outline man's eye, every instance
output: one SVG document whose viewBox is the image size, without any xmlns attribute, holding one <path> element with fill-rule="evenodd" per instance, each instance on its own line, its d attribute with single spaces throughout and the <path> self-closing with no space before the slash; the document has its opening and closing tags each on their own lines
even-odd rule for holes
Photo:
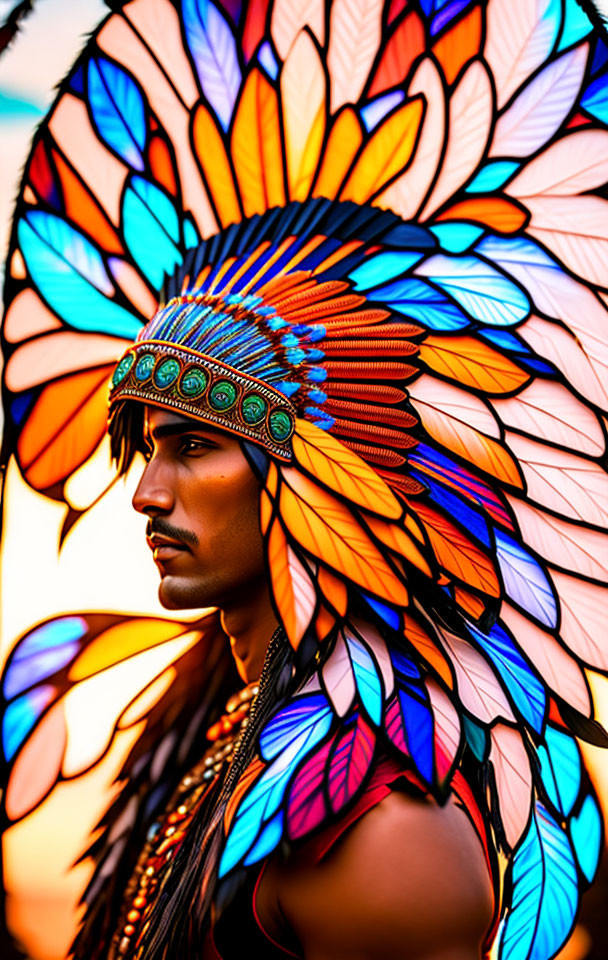
<svg viewBox="0 0 608 960">
<path fill-rule="evenodd" d="M 188 437 L 183 437 L 180 446 L 180 453 L 185 454 L 198 453 L 207 450 L 211 448 L 212 445 L 200 438 Z"/>
</svg>

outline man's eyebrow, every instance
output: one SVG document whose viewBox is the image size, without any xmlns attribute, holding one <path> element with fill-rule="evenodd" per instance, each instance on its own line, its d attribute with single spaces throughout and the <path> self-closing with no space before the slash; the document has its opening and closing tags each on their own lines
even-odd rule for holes
<svg viewBox="0 0 608 960">
<path fill-rule="evenodd" d="M 165 437 L 178 435 L 186 433 L 205 431 L 207 430 L 206 426 L 195 421 L 189 422 L 182 422 L 160 425 L 144 432 L 144 439 L 150 439 L 157 440 Z M 211 438 L 205 438 L 211 441 Z"/>
</svg>

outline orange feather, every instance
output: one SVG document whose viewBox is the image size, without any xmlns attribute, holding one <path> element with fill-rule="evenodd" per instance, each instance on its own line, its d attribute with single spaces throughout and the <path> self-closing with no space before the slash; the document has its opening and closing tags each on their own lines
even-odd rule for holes
<svg viewBox="0 0 608 960">
<path fill-rule="evenodd" d="M 273 596 L 288 638 L 293 648 L 297 649 L 312 620 L 317 600 L 315 588 L 310 576 L 293 549 L 288 543 L 281 525 L 277 518 L 272 525 L 268 541 L 268 559 Z"/>
<path fill-rule="evenodd" d="M 440 566 L 467 585 L 495 597 L 500 596 L 500 587 L 497 575 L 491 560 L 467 538 L 465 534 L 445 517 L 426 504 L 417 503 L 414 512 L 424 526 L 429 538 L 432 549 Z"/>
</svg>

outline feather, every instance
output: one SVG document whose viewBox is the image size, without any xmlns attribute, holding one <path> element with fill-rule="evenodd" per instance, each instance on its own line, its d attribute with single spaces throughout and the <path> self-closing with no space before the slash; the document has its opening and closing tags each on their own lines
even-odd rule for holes
<svg viewBox="0 0 608 960">
<path fill-rule="evenodd" d="M 338 493 L 351 502 L 387 518 L 396 519 L 401 516 L 403 508 L 388 486 L 377 473 L 355 454 L 348 450 L 339 440 L 300 417 L 296 423 L 296 428 L 293 439 L 293 455 L 298 464 L 320 483 L 333 493 Z"/>
<path fill-rule="evenodd" d="M 554 0 L 494 0 L 488 7 L 485 56 L 492 70 L 497 92 L 497 105 L 501 109 L 521 85 L 545 60 L 553 48 L 560 25 L 561 11 L 559 3 Z"/>
<path fill-rule="evenodd" d="M 294 43 L 304 28 L 308 26 L 320 44 L 324 44 L 325 21 L 323 3 L 319 0 L 275 0 L 272 7 L 270 26 L 272 38 L 278 53 L 282 60 L 286 60 Z"/>
<path fill-rule="evenodd" d="M 374 732 L 366 722 L 361 714 L 356 711 L 354 722 L 349 723 L 337 737 L 327 773 L 327 788 L 332 811 L 337 813 L 354 797 L 362 784 L 369 770 L 373 756 L 376 737 Z"/>
<path fill-rule="evenodd" d="M 600 187 L 608 181 L 608 132 L 596 130 L 582 130 L 570 133 L 555 142 L 527 164 L 504 189 L 508 195 L 519 198 L 533 197 L 537 195 L 566 196 L 576 195 Z"/>
<path fill-rule="evenodd" d="M 506 393 L 519 389 L 530 380 L 530 376 L 504 354 L 494 349 L 476 337 L 462 336 L 441 337 L 430 334 L 419 347 L 419 359 L 432 369 L 462 385 L 476 389 L 487 395 Z"/>
<path fill-rule="evenodd" d="M 110 299 L 114 291 L 102 258 L 96 247 L 81 233 L 57 216 L 36 210 L 27 212 L 17 225 L 19 245 L 32 280 L 50 307 L 71 326 L 81 330 L 110 334 L 128 339 L 135 337 L 141 326 L 141 320 Z"/>
<path fill-rule="evenodd" d="M 605 449 L 605 440 L 599 421 L 591 409 L 580 401 L 565 387 L 558 383 L 539 378 L 534 380 L 514 397 L 507 399 L 492 399 L 491 404 L 503 423 L 538 440 L 572 449 L 589 456 L 601 456 Z"/>
<path fill-rule="evenodd" d="M 302 767 L 295 778 L 289 792 L 287 802 L 287 834 L 292 840 L 307 834 L 325 820 L 328 812 L 324 789 L 324 784 L 328 759 L 335 742 L 335 737 L 327 741 Z"/>
<path fill-rule="evenodd" d="M 309 35 L 303 31 L 298 37 L 291 49 L 282 69 L 280 82 L 285 138 L 285 146 L 289 195 L 292 200 L 304 200 L 308 195 L 316 172 L 325 130 L 325 77 L 317 49 Z"/>
<path fill-rule="evenodd" d="M 334 0 L 331 9 L 329 24 L 329 45 L 327 55 L 331 94 L 330 109 L 333 114 L 345 103 L 357 103 L 367 80 L 379 46 L 381 37 L 382 0 Z"/>
<path fill-rule="evenodd" d="M 527 291 L 536 309 L 547 317 L 560 319 L 562 329 L 535 317 L 520 328 L 519 334 L 534 347 L 537 340 L 543 347 L 537 351 L 543 356 L 555 361 L 557 368 L 566 372 L 570 381 L 583 396 L 596 399 L 600 406 L 608 406 L 608 390 L 606 386 L 608 371 L 608 347 L 597 335 L 598 329 L 603 329 L 607 321 L 607 312 L 595 294 L 562 270 L 558 263 L 536 244 L 525 237 L 512 239 L 490 237 L 480 243 L 477 250 L 494 261 L 507 273 L 512 275 Z M 563 328 L 564 323 L 575 336 L 569 338 Z"/>
<path fill-rule="evenodd" d="M 373 625 L 361 620 L 353 620 L 352 627 L 361 640 L 362 639 L 372 654 L 379 667 L 383 683 L 384 693 L 385 700 L 392 695 L 394 684 L 393 670 L 385 641 L 378 631 Z"/>
<path fill-rule="evenodd" d="M 424 27 L 421 19 L 415 11 L 411 11 L 397 24 L 383 47 L 381 58 L 375 71 L 369 87 L 368 96 L 373 97 L 390 88 L 400 86 L 406 78 L 413 63 L 425 51 L 425 42 Z"/>
<path fill-rule="evenodd" d="M 500 960 L 537 960 L 555 955 L 569 935 L 575 918 L 578 902 L 578 886 L 576 868 L 567 836 L 541 803 L 537 801 L 529 828 L 516 853 L 509 871 L 513 889 L 511 909 L 501 930 L 499 953 Z"/>
<path fill-rule="evenodd" d="M 279 501 L 281 517 L 288 530 L 298 543 L 312 556 L 322 558 L 325 564 L 371 593 L 395 603 L 406 605 L 408 592 L 388 566 L 380 552 L 365 533 L 351 512 L 334 497 L 293 468 L 283 468 Z"/>
<path fill-rule="evenodd" d="M 605 586 L 599 586 L 552 569 L 551 576 L 559 597 L 561 618 L 560 633 L 563 640 L 572 652 L 592 668 L 608 670 L 608 650 L 604 638 L 606 603 L 608 599 L 608 591 Z"/>
<path fill-rule="evenodd" d="M 533 799 L 532 776 L 528 755 L 520 732 L 502 724 L 497 724 L 490 732 L 491 746 L 489 758 L 493 768 L 499 802 L 500 815 L 508 844 L 512 849 L 516 847 L 530 820 Z"/>
<path fill-rule="evenodd" d="M 436 441 L 482 470 L 503 482 L 521 488 L 521 482 L 515 461 L 498 440 L 498 425 L 485 405 L 475 395 L 426 375 L 418 379 L 410 388 L 413 405 L 425 429 Z"/>
<path fill-rule="evenodd" d="M 512 508 L 526 543 L 546 560 L 571 572 L 604 582 L 608 577 L 608 536 L 597 531 L 585 528 L 549 514 L 528 504 L 521 500 L 507 495 L 508 500 Z"/>
<path fill-rule="evenodd" d="M 580 753 L 575 738 L 549 724 L 545 732 L 544 744 L 538 748 L 542 781 L 549 800 L 559 814 L 565 818 L 570 814 L 578 796 L 581 786 L 582 767 Z"/>
<path fill-rule="evenodd" d="M 89 458 L 104 436 L 107 416 L 107 385 L 112 367 L 106 366 L 89 371 L 79 372 L 52 382 L 44 388 L 30 411 L 17 443 L 17 456 L 20 468 L 28 483 L 36 490 L 43 491 L 63 482 Z"/>
<path fill-rule="evenodd" d="M 501 683 L 488 663 L 468 642 L 445 630 L 441 630 L 441 637 L 454 669 L 456 675 L 458 695 L 462 705 L 483 723 L 490 724 L 498 717 L 515 723 L 515 718 L 506 697 Z"/>
<path fill-rule="evenodd" d="M 379 726 L 382 716 L 383 692 L 381 680 L 376 663 L 365 643 L 349 629 L 345 627 L 343 634 L 350 658 L 360 703 L 374 725 Z"/>
<path fill-rule="evenodd" d="M 522 545 L 503 531 L 495 529 L 496 552 L 506 593 L 510 599 L 550 629 L 555 628 L 557 621 L 557 607 L 553 588 L 541 566 Z"/>
<path fill-rule="evenodd" d="M 416 98 L 394 111 L 374 132 L 362 149 L 340 194 L 340 199 L 363 203 L 369 201 L 378 193 L 407 166 L 413 152 L 423 113 L 422 98 Z"/>
<path fill-rule="evenodd" d="M 500 596 L 500 588 L 494 567 L 489 557 L 473 544 L 464 533 L 444 516 L 425 504 L 418 504 L 416 510 L 417 517 L 423 524 L 438 563 L 444 569 L 467 585 L 495 597 Z"/>
<path fill-rule="evenodd" d="M 261 755 L 268 761 L 272 761 L 241 798 L 228 834 L 219 866 L 219 877 L 223 876 L 240 862 L 253 863 L 267 855 L 281 840 L 282 830 L 271 830 L 273 843 L 257 844 L 277 813 L 295 771 L 301 762 L 328 733 L 332 722 L 332 711 L 322 694 L 310 694 L 298 697 L 279 712 L 265 727 L 260 738 Z"/>
<path fill-rule="evenodd" d="M 420 64 L 408 89 L 408 97 L 413 97 L 417 94 L 422 94 L 425 106 L 425 110 L 416 151 L 411 163 L 405 173 L 401 174 L 376 200 L 377 205 L 392 210 L 406 220 L 413 218 L 423 203 L 429 188 L 434 178 L 443 147 L 445 132 L 445 96 L 442 81 L 433 60 L 427 57 Z"/>
<path fill-rule="evenodd" d="M 578 94 L 585 69 L 588 49 L 585 44 L 565 53 L 555 61 L 549 64 L 526 86 L 506 112 L 498 119 L 489 153 L 490 157 L 526 157 L 532 155 L 554 135 L 570 112 Z"/>
<path fill-rule="evenodd" d="M 98 132 L 106 144 L 134 169 L 141 172 L 144 168 L 143 153 L 146 142 L 146 123 L 144 101 L 136 84 L 131 76 L 115 64 L 103 57 L 89 59 L 87 71 L 88 93 L 93 121 Z"/>
<path fill-rule="evenodd" d="M 182 11 L 186 38 L 202 90 L 215 112 L 224 130 L 228 129 L 241 80 L 241 74 L 238 62 L 236 43 L 229 25 L 215 5 L 208 0 L 183 0 Z"/>
<path fill-rule="evenodd" d="M 422 779 L 428 784 L 432 783 L 434 758 L 433 716 L 426 698 L 426 692 L 421 688 L 409 684 L 397 690 L 396 695 L 390 702 L 385 712 L 386 732 L 390 740 L 404 756 L 411 756 Z"/>
<path fill-rule="evenodd" d="M 450 134 L 439 175 L 431 194 L 421 213 L 422 219 L 427 219 L 462 186 L 475 170 L 484 153 L 492 122 L 492 87 L 486 68 L 481 61 L 474 61 L 466 70 L 451 96 L 449 104 L 449 126 Z"/>
<path fill-rule="evenodd" d="M 440 685 L 432 679 L 426 679 L 425 684 L 429 695 L 434 724 L 434 738 L 435 766 L 440 784 L 447 784 L 458 757 L 462 736 L 460 717 L 452 701 Z"/>
<path fill-rule="evenodd" d="M 179 223 L 175 206 L 169 197 L 156 185 L 138 176 L 133 176 L 129 182 L 124 194 L 122 212 L 125 241 L 130 254 L 141 271 L 157 291 L 160 289 L 166 275 L 172 273 L 175 267 L 182 262 L 182 254 L 178 246 L 180 237 Z"/>
<path fill-rule="evenodd" d="M 570 819 L 570 833 L 575 854 L 582 872 L 589 883 L 593 882 L 598 868 L 602 848 L 603 832 L 603 822 L 599 807 L 594 797 L 589 794 L 585 799 L 578 814 Z"/>
<path fill-rule="evenodd" d="M 293 648 L 297 649 L 312 620 L 317 601 L 316 591 L 309 573 L 303 565 L 294 550 L 288 543 L 279 520 L 275 519 L 269 532 L 267 552 L 273 595 L 277 607 L 288 638 Z"/>
<path fill-rule="evenodd" d="M 542 731 L 545 719 L 547 699 L 543 683 L 525 660 L 511 639 L 499 624 L 495 624 L 489 632 L 485 633 L 469 624 L 469 632 L 503 679 L 503 686 L 526 723 L 538 734 Z"/>
<path fill-rule="evenodd" d="M 519 646 L 530 660 L 545 683 L 561 698 L 585 716 L 589 716 L 591 708 L 590 695 L 584 674 L 576 662 L 555 639 L 552 635 L 535 625 L 504 601 L 501 608 L 501 617 Z"/>
<path fill-rule="evenodd" d="M 212 198 L 220 222 L 223 227 L 241 220 L 241 213 L 233 176 L 223 142 L 215 121 L 205 106 L 201 104 L 197 108 L 193 118 L 192 133 L 195 155 Z"/>
<path fill-rule="evenodd" d="M 608 477 L 604 469 L 596 462 L 513 433 L 507 433 L 505 440 L 521 466 L 526 483 L 529 499 L 563 516 L 601 527 L 608 525 Z"/>
<path fill-rule="evenodd" d="M 336 198 L 351 164 L 361 145 L 363 138 L 361 124 L 355 111 L 349 107 L 344 107 L 336 116 L 330 129 L 326 146 L 320 161 L 319 169 L 312 193 L 313 198 L 322 196 L 332 199 Z"/>
<path fill-rule="evenodd" d="M 488 264 L 473 256 L 449 256 L 441 254 L 431 257 L 415 268 L 414 273 L 419 276 L 426 277 L 436 283 L 460 304 L 471 317 L 485 324 L 502 327 L 524 320 L 529 315 L 530 305 L 528 299 L 522 290 Z"/>
<path fill-rule="evenodd" d="M 412 564 L 427 576 L 432 578 L 432 572 L 428 562 L 421 550 L 412 537 L 399 523 L 387 523 L 363 512 L 362 517 L 373 535 L 392 551 Z"/>
<path fill-rule="evenodd" d="M 349 654 L 342 633 L 337 633 L 334 648 L 322 668 L 323 683 L 336 714 L 341 718 L 347 714 L 353 702 L 356 690 L 355 680 Z"/>
<path fill-rule="evenodd" d="M 450 86 L 455 80 L 463 67 L 480 52 L 482 36 L 482 18 L 480 6 L 474 6 L 465 16 L 455 22 L 433 45 L 432 50 L 443 70 L 447 82 Z M 458 6 L 465 7 L 466 2 L 459 5 L 451 4 L 445 8 L 446 18 L 451 10 L 458 11 Z M 436 23 L 442 15 L 438 14 L 431 27 L 431 34 L 442 28 Z"/>
<path fill-rule="evenodd" d="M 479 197 L 455 203 L 435 218 L 436 222 L 455 221 L 472 221 L 483 225 L 499 233 L 512 234 L 527 224 L 528 217 L 526 211 L 516 204 L 501 197 Z M 460 223 L 450 224 L 453 230 L 465 230 L 464 225 Z M 438 235 L 438 227 L 433 230 Z M 465 229 L 472 230 L 470 226 Z M 478 233 L 473 239 L 477 239 Z M 447 243 L 443 242 L 444 248 Z"/>
<path fill-rule="evenodd" d="M 281 136 L 276 92 L 259 70 L 255 69 L 248 76 L 237 107 L 231 143 L 232 156 L 245 216 L 261 213 L 268 209 L 285 204 L 281 148 Z"/>
<path fill-rule="evenodd" d="M 587 196 L 565 197 L 542 196 L 528 199 L 526 202 L 531 214 L 529 233 L 559 256 L 560 260 L 577 275 L 601 286 L 605 286 L 605 264 L 608 251 L 608 229 L 606 222 L 608 211 L 608 202 L 598 197 Z"/>
<path fill-rule="evenodd" d="M 441 651 L 438 644 L 429 634 L 418 621 L 406 612 L 403 616 L 404 620 L 404 635 L 414 648 L 432 668 L 449 689 L 453 689 L 454 681 L 452 669 L 446 658 Z"/>
</svg>

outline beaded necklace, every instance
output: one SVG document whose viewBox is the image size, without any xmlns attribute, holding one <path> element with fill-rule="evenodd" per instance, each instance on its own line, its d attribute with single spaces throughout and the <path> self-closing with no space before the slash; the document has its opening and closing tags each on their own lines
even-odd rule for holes
<svg viewBox="0 0 608 960">
<path fill-rule="evenodd" d="M 148 929 L 153 905 L 163 880 L 169 871 L 172 860 L 184 839 L 196 812 L 208 791 L 225 766 L 229 764 L 244 735 L 253 702 L 259 691 L 259 684 L 255 681 L 228 699 L 225 714 L 207 730 L 207 739 L 211 744 L 199 762 L 181 781 L 164 813 L 149 828 L 145 844 L 125 893 L 120 921 L 109 951 L 108 960 L 115 958 L 141 960 L 144 948 L 142 941 Z"/>
</svg>

